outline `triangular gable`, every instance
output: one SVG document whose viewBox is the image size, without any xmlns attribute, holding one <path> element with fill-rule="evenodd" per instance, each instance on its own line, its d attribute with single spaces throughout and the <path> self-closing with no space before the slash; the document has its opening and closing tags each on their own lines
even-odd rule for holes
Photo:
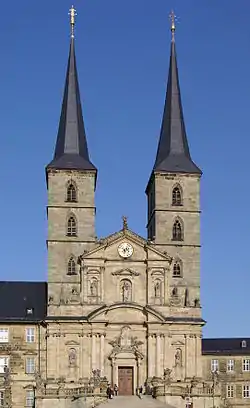
<svg viewBox="0 0 250 408">
<path fill-rule="evenodd" d="M 171 264 L 172 258 L 165 251 L 164 253 L 155 248 L 154 245 L 142 237 L 132 231 L 128 229 L 124 229 L 112 234 L 105 238 L 99 240 L 99 245 L 89 251 L 85 251 L 79 258 L 80 261 L 84 259 L 92 258 L 95 253 L 97 254 L 100 251 L 107 248 L 107 247 L 119 242 L 120 241 L 125 238 L 134 243 L 140 246 L 145 248 L 149 251 L 152 251 L 163 259 L 169 261 Z"/>
</svg>

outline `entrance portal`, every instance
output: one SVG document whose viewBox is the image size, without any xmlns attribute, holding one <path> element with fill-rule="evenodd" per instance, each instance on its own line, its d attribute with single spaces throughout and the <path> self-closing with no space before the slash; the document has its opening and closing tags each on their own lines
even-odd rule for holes
<svg viewBox="0 0 250 408">
<path fill-rule="evenodd" d="M 133 367 L 129 367 L 119 366 L 118 369 L 118 383 L 119 395 L 133 395 L 134 391 L 133 388 Z"/>
</svg>

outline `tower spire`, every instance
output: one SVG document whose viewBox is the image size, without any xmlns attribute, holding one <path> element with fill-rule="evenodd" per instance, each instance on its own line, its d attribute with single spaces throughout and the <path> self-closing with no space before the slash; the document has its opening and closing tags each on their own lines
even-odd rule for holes
<svg viewBox="0 0 250 408">
<path fill-rule="evenodd" d="M 72 6 L 69 12 L 70 17 L 71 33 L 70 46 L 64 92 L 63 100 L 56 144 L 53 161 L 46 168 L 64 169 L 91 170 L 97 171 L 95 167 L 91 162 L 89 156 L 86 136 L 82 112 L 77 70 L 76 62 L 74 33 L 76 12 L 75 8 Z"/>
<path fill-rule="evenodd" d="M 176 17 L 173 11 L 170 13 L 171 31 L 172 36 L 171 43 L 170 58 L 168 79 L 166 96 L 163 116 L 159 142 L 154 168 L 155 171 L 186 173 L 196 173 L 201 174 L 201 170 L 194 163 L 191 158 L 185 127 L 181 98 L 180 87 L 179 82 L 175 43 Z"/>
</svg>

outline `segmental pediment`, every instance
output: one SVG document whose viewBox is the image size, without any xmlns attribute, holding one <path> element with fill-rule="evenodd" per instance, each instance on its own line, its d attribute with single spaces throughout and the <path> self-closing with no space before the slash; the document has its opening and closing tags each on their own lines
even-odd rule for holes
<svg viewBox="0 0 250 408">
<path fill-rule="evenodd" d="M 115 276 L 139 276 L 140 274 L 140 273 L 129 268 L 124 268 L 126 269 L 122 269 L 117 271 L 112 272 L 112 275 Z"/>
</svg>

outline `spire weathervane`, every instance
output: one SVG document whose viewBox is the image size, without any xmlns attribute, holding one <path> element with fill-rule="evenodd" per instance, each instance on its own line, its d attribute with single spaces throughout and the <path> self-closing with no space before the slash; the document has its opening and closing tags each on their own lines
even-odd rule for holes
<svg viewBox="0 0 250 408">
<path fill-rule="evenodd" d="M 175 15 L 173 10 L 172 10 L 169 16 L 171 23 L 172 41 L 173 39 L 174 41 L 174 35 L 176 28 L 175 22 L 176 20 L 176 15 Z"/>
<path fill-rule="evenodd" d="M 75 18 L 77 15 L 76 10 L 72 4 L 71 10 L 70 8 L 69 13 L 70 17 L 71 31 L 71 38 L 74 38 L 74 32 L 75 22 Z"/>
</svg>

